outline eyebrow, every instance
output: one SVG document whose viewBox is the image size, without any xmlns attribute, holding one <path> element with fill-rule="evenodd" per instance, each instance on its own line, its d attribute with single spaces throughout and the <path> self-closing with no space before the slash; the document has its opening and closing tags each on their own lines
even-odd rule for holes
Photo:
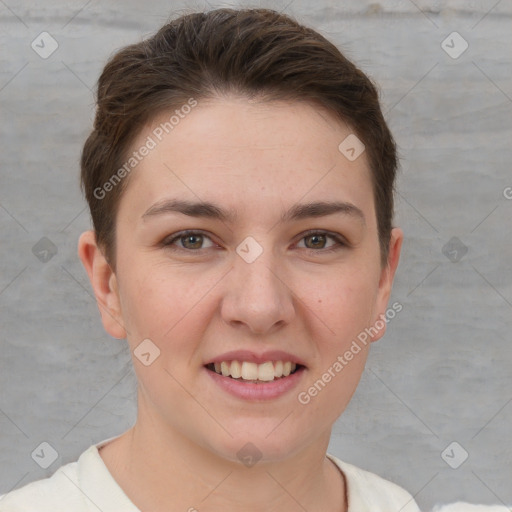
<svg viewBox="0 0 512 512">
<path fill-rule="evenodd" d="M 143 221 L 147 218 L 170 213 L 177 213 L 193 217 L 209 218 L 225 222 L 229 222 L 233 223 L 237 218 L 237 213 L 233 210 L 225 210 L 211 202 L 201 201 L 196 202 L 183 200 L 172 199 L 161 201 L 150 207 L 142 216 Z M 310 218 L 321 217 L 336 214 L 341 214 L 353 217 L 360 220 L 364 225 L 366 223 L 364 214 L 361 209 L 349 202 L 333 201 L 319 201 L 294 205 L 287 211 L 282 214 L 280 220 L 281 223 Z"/>
</svg>

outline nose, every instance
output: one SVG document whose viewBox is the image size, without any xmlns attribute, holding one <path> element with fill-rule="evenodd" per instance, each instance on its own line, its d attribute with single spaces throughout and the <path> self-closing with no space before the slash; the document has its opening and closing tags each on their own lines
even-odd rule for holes
<svg viewBox="0 0 512 512">
<path fill-rule="evenodd" d="M 253 334 L 269 334 L 290 323 L 295 315 L 294 297 L 282 266 L 271 253 L 271 251 L 265 251 L 255 261 L 248 263 L 236 254 L 233 270 L 229 272 L 221 308 L 221 315 L 224 321 L 230 325 L 239 329 L 244 329 Z"/>
</svg>

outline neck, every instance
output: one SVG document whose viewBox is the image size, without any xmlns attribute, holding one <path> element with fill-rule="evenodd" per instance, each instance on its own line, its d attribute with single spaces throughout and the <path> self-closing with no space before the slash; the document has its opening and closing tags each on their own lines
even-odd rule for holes
<svg viewBox="0 0 512 512">
<path fill-rule="evenodd" d="M 262 460 L 250 467 L 227 459 L 200 445 L 139 409 L 139 416 L 135 426 L 99 451 L 110 472 L 132 502 L 142 511 L 153 511 L 182 510 L 190 512 L 202 510 L 222 510 L 226 512 L 243 510 L 249 512 L 284 512 L 302 510 L 310 512 L 347 512 L 345 484 L 342 473 L 325 455 L 330 435 L 329 431 L 314 443 L 286 458 L 269 462 Z"/>
</svg>

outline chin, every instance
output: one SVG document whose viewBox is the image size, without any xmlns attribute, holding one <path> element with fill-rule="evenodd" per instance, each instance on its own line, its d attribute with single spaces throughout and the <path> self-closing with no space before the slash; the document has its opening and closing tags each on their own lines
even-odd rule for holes
<svg viewBox="0 0 512 512">
<path fill-rule="evenodd" d="M 266 429 L 253 434 L 246 431 L 243 433 L 233 434 L 233 437 L 224 437 L 222 441 L 215 445 L 210 444 L 210 450 L 218 456 L 235 463 L 241 463 L 249 467 L 257 462 L 264 463 L 269 463 L 278 462 L 286 459 L 291 456 L 296 452 L 300 450 L 301 442 L 299 439 L 295 444 L 289 435 L 282 434 L 277 436 L 277 431 L 266 438 L 267 432 Z"/>
</svg>

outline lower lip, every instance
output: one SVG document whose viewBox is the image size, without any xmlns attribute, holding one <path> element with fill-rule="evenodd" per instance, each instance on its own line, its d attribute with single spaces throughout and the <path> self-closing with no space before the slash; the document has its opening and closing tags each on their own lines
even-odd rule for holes
<svg viewBox="0 0 512 512">
<path fill-rule="evenodd" d="M 233 396 L 247 400 L 257 401 L 274 399 L 279 397 L 290 391 L 297 386 L 304 373 L 305 368 L 301 367 L 295 372 L 287 377 L 283 377 L 275 380 L 259 383 L 245 382 L 226 377 L 204 368 L 216 384 L 218 384 L 224 390 Z"/>
</svg>

